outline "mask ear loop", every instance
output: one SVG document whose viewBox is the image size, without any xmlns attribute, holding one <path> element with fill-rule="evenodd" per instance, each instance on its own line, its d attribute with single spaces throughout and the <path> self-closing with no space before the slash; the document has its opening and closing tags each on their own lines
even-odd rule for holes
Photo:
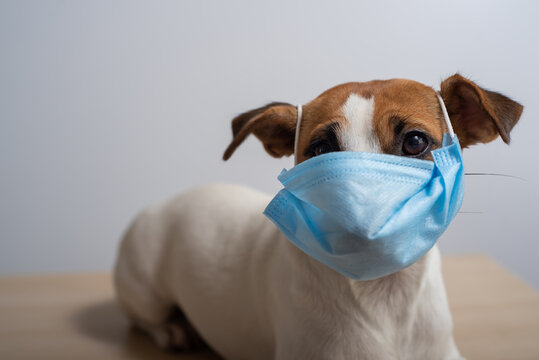
<svg viewBox="0 0 539 360">
<path fill-rule="evenodd" d="M 436 92 L 439 102 L 441 106 L 444 119 L 448 128 L 449 134 L 453 139 L 455 136 L 451 122 L 445 105 L 443 101 L 443 100 L 438 92 Z"/>
<path fill-rule="evenodd" d="M 297 105 L 297 118 L 295 135 L 294 148 L 294 164 L 297 165 L 298 163 L 298 145 L 300 129 L 302 117 L 302 107 L 301 105 Z"/>
</svg>

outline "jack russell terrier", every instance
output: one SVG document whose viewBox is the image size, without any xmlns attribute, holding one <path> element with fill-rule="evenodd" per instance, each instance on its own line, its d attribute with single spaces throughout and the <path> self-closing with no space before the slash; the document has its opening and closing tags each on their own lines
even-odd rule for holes
<svg viewBox="0 0 539 360">
<path fill-rule="evenodd" d="M 440 267 L 441 261 L 435 238 L 421 256 L 394 272 L 359 280 L 340 271 L 289 240 L 263 213 L 271 198 L 265 194 L 241 186 L 213 185 L 192 190 L 162 204 L 149 207 L 136 217 L 123 238 L 115 268 L 115 285 L 119 302 L 135 325 L 150 334 L 161 348 L 185 350 L 207 345 L 226 359 L 462 359 L 452 337 L 452 322 Z M 499 136 L 508 144 L 510 131 L 520 118 L 523 107 L 505 96 L 482 88 L 456 73 L 442 82 L 439 94 L 430 87 L 414 81 L 401 79 L 348 83 L 329 89 L 301 109 L 286 103 L 275 103 L 243 113 L 232 120 L 233 139 L 223 156 L 226 161 L 249 134 L 255 134 L 270 155 L 277 157 L 294 154 L 298 165 L 326 154 L 345 151 L 391 155 L 395 158 L 425 164 L 432 163 L 434 151 L 443 147 L 444 135 L 452 125 L 462 148 L 478 143 L 488 143 Z M 444 122 L 445 108 L 452 124 Z M 376 266 L 376 259 L 365 258 Z"/>
</svg>

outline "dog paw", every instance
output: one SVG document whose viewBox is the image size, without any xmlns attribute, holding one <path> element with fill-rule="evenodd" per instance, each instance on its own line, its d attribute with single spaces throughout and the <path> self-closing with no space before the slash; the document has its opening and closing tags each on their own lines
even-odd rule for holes
<svg viewBox="0 0 539 360">
<path fill-rule="evenodd" d="M 156 327 L 148 330 L 150 334 L 160 349 L 171 351 L 180 351 L 189 350 L 190 348 L 188 340 L 187 335 L 184 330 L 180 325 L 176 324 L 166 324 L 161 327 Z"/>
</svg>

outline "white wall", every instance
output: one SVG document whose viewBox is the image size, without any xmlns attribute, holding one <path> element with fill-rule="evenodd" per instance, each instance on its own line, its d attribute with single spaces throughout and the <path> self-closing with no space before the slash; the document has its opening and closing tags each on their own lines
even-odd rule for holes
<svg viewBox="0 0 539 360">
<path fill-rule="evenodd" d="M 242 183 L 274 193 L 280 188 L 276 177 L 281 168 L 291 166 L 291 159 L 276 160 L 267 156 L 255 139 L 249 139 L 226 164 L 220 158 L 231 137 L 229 121 L 236 114 L 274 100 L 305 103 L 329 87 L 343 82 L 402 77 L 437 86 L 442 78 L 459 71 L 488 88 L 505 93 L 527 106 L 512 135 L 513 143 L 509 148 L 499 140 L 465 152 L 467 171 L 504 173 L 523 177 L 526 181 L 497 177 L 468 177 L 466 199 L 462 211 L 481 213 L 461 213 L 439 243 L 446 253 L 480 252 L 493 257 L 530 282 L 539 287 L 538 240 L 539 185 L 537 140 L 539 129 L 537 102 L 539 17 L 538 2 L 430 1 L 350 1 L 314 2 L 268 1 L 180 1 L 176 2 L 50 1 L 1 1 L 0 7 L 0 274 L 110 269 L 121 233 L 135 213 L 146 205 L 198 184 L 219 181 Z"/>
</svg>

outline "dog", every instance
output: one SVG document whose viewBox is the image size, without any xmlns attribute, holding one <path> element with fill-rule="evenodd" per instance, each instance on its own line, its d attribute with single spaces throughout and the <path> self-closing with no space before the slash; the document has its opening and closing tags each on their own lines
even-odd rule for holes
<svg viewBox="0 0 539 360">
<path fill-rule="evenodd" d="M 462 359 L 452 336 L 452 322 L 441 271 L 440 253 L 436 245 L 417 262 L 403 270 L 375 280 L 357 281 L 346 277 L 310 257 L 290 243 L 271 221 L 262 214 L 271 196 L 237 185 L 211 185 L 186 192 L 167 202 L 149 207 L 137 216 L 127 231 L 120 245 L 114 276 L 118 301 L 134 324 L 149 334 L 161 348 L 186 350 L 206 344 L 226 359 L 430 359 Z M 304 106 L 296 156 L 298 163 L 327 152 L 338 151 L 355 151 L 390 154 L 432 160 L 430 152 L 441 146 L 443 135 L 447 130 L 436 92 L 433 88 L 411 80 L 392 79 L 347 83 L 331 88 Z M 523 106 L 503 95 L 484 89 L 465 77 L 456 74 L 441 82 L 440 93 L 462 147 L 490 142 L 499 136 L 508 144 L 510 132 L 521 116 Z M 294 154 L 297 108 L 287 103 L 272 103 L 239 115 L 232 120 L 233 139 L 223 156 L 226 161 L 249 134 L 253 134 L 261 141 L 266 151 L 275 158 Z"/>
</svg>

